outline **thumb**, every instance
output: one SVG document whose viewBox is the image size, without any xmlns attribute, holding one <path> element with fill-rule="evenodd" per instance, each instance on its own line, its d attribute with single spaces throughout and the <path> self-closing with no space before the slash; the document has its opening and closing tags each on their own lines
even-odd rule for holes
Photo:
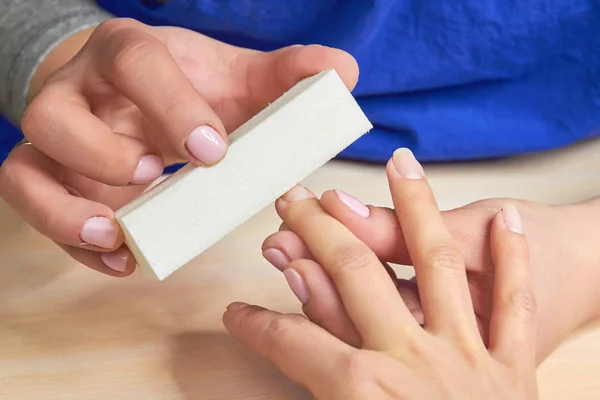
<svg viewBox="0 0 600 400">
<path fill-rule="evenodd" d="M 312 75 L 334 68 L 349 90 L 353 90 L 358 80 L 359 71 L 357 62 L 350 54 L 342 50 L 318 45 L 297 45 L 287 47 L 269 53 L 247 53 L 245 60 L 246 66 L 246 86 L 248 90 L 248 103 L 254 108 L 251 112 L 256 113 L 275 100 L 301 80 Z"/>
</svg>

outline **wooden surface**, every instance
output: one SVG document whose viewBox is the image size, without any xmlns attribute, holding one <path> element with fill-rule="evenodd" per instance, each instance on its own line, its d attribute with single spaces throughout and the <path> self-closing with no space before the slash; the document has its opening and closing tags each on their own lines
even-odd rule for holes
<svg viewBox="0 0 600 400">
<path fill-rule="evenodd" d="M 163 282 L 149 281 L 138 275 L 122 280 L 103 276 L 74 263 L 51 242 L 31 230 L 0 201 L 0 399 L 22 400 L 55 399 L 145 399 L 209 400 L 226 399 L 270 399 L 293 400 L 310 399 L 307 393 L 289 382 L 271 366 L 235 343 L 221 327 L 221 314 L 228 302 L 239 300 L 255 303 L 282 311 L 299 311 L 299 305 L 288 288 L 282 275 L 260 257 L 260 243 L 279 226 L 273 208 L 268 208 L 194 262 Z M 592 197 L 600 192 L 600 141 L 594 141 L 557 152 L 498 162 L 425 166 L 442 208 L 459 206 L 484 197 L 517 197 L 546 202 L 568 202 Z M 589 327 L 577 334 L 560 348 L 539 370 L 542 399 L 600 399 L 600 328 Z M 391 205 L 383 167 L 333 162 L 312 175 L 305 183 L 317 193 L 334 188 L 343 189 L 372 204 Z"/>
</svg>

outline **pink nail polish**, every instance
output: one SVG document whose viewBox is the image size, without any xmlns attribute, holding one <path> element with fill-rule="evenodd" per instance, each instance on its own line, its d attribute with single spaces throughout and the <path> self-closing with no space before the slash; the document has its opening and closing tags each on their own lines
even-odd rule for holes
<svg viewBox="0 0 600 400">
<path fill-rule="evenodd" d="M 124 249 L 119 249 L 115 251 L 108 253 L 102 253 L 100 257 L 103 263 L 110 268 L 116 271 L 121 272 L 125 272 L 129 258 L 129 252 Z"/>
<path fill-rule="evenodd" d="M 148 154 L 141 158 L 135 171 L 131 183 L 136 184 L 148 184 L 159 178 L 163 172 L 164 166 L 162 159 L 156 155 Z"/>
<path fill-rule="evenodd" d="M 520 215 L 516 207 L 512 204 L 507 204 L 509 205 L 504 206 L 502 210 L 502 215 L 507 228 L 513 232 L 520 234 L 524 233 L 523 232 L 522 227 L 522 223 Z"/>
<path fill-rule="evenodd" d="M 420 310 L 411 310 L 411 312 L 416 321 L 419 325 L 423 325 L 425 323 L 425 319 L 423 311 L 419 309 Z"/>
<path fill-rule="evenodd" d="M 403 177 L 407 179 L 422 179 L 424 176 L 424 172 L 422 167 L 415 158 L 412 152 L 408 149 L 404 148 L 400 148 L 395 151 L 392 158 L 395 167 L 398 173 Z"/>
<path fill-rule="evenodd" d="M 216 130 L 206 124 L 205 126 L 201 126 L 193 130 L 188 137 L 186 142 L 186 146 L 189 152 L 199 161 L 207 165 L 212 165 L 220 161 L 225 155 L 227 148 L 226 142 Z"/>
<path fill-rule="evenodd" d="M 285 253 L 278 249 L 270 248 L 263 251 L 263 257 L 270 263 L 274 266 L 281 271 L 284 271 L 287 266 L 291 261 L 291 260 Z"/>
<path fill-rule="evenodd" d="M 284 272 L 284 275 L 291 289 L 296 296 L 302 304 L 306 304 L 309 299 L 309 294 L 308 289 L 304 280 L 300 274 L 295 270 L 291 268 L 287 268 Z"/>
<path fill-rule="evenodd" d="M 339 190 L 335 190 L 336 195 L 337 195 L 341 202 L 345 205 L 352 211 L 364 218 L 368 218 L 370 214 L 370 211 L 368 207 L 360 201 L 354 197 L 344 192 Z"/>
<path fill-rule="evenodd" d="M 111 248 L 115 246 L 118 235 L 118 231 L 116 226 L 110 219 L 103 217 L 92 217 L 85 221 L 80 232 L 80 239 L 85 243 L 104 248 Z"/>
</svg>

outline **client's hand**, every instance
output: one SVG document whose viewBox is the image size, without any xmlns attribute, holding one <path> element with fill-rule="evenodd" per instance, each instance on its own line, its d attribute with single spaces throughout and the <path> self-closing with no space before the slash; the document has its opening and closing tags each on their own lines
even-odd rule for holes
<svg viewBox="0 0 600 400">
<path fill-rule="evenodd" d="M 239 303 L 230 305 L 224 315 L 224 323 L 233 336 L 274 363 L 293 380 L 305 386 L 319 399 L 532 399 L 537 397 L 535 370 L 536 305 L 526 242 L 521 232 L 520 217 L 515 207 L 507 206 L 495 216 L 491 229 L 491 244 L 495 269 L 495 280 L 489 346 L 485 346 L 479 333 L 467 282 L 464 260 L 451 235 L 446 229 L 432 192 L 423 176 L 423 171 L 410 152 L 403 151 L 388 164 L 387 172 L 397 214 L 415 270 L 423 311 L 423 327 L 415 320 L 376 254 L 338 221 L 325 212 L 318 199 L 302 187 L 297 187 L 278 200 L 277 209 L 286 225 L 304 241 L 314 259 L 298 259 L 289 263 L 284 273 L 294 291 L 303 303 L 328 280 L 335 289 L 330 304 L 320 303 L 322 307 L 338 307 L 337 312 L 327 313 L 339 321 L 320 321 L 321 327 L 300 315 L 284 315 L 258 307 Z M 340 333 L 354 331 L 357 339 L 352 347 Z"/>
</svg>

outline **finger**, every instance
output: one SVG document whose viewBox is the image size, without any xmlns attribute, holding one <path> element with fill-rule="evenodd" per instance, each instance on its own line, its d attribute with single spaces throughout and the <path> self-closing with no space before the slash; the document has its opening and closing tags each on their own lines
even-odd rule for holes
<svg viewBox="0 0 600 400">
<path fill-rule="evenodd" d="M 322 207 L 331 215 L 343 224 L 374 251 L 381 259 L 395 264 L 412 265 L 401 228 L 394 210 L 389 208 L 372 206 L 367 206 L 370 214 L 366 218 L 350 208 L 341 198 L 340 191 L 325 191 L 321 197 Z M 471 272 L 477 273 L 482 272 L 488 261 L 486 252 L 489 244 L 488 227 L 499 207 L 485 207 L 475 212 L 477 205 L 473 204 L 463 208 L 442 212 L 444 222 L 463 253 Z"/>
<path fill-rule="evenodd" d="M 285 269 L 292 260 L 305 259 L 313 260 L 314 259 L 307 246 L 298 235 L 291 231 L 281 231 L 267 237 L 262 245 L 262 253 L 264 258 L 281 271 L 285 270 Z"/>
<path fill-rule="evenodd" d="M 468 206 L 448 211 L 442 212 L 444 223 L 452 235 L 466 261 L 471 287 L 471 294 L 474 300 L 473 304 L 476 314 L 488 320 L 491 312 L 491 300 L 487 301 L 487 294 L 492 292 L 493 278 L 491 260 L 489 253 L 489 234 L 488 226 L 496 213 L 501 206 L 483 205 L 474 202 Z M 321 204 L 326 211 L 343 224 L 374 251 L 381 260 L 404 265 L 412 265 L 398 218 L 393 209 L 383 207 L 367 206 L 369 210 L 369 216 L 365 218 L 350 207 L 340 194 L 344 193 L 337 190 L 324 192 L 321 198 Z M 487 325 L 483 325 L 478 318 L 483 338 L 487 338 Z"/>
<path fill-rule="evenodd" d="M 33 146 L 20 146 L 11 153 L 0 169 L 0 194 L 17 213 L 36 230 L 55 241 L 66 245 L 99 251 L 109 251 L 117 249 L 123 243 L 123 236 L 114 218 L 113 210 L 102 204 L 72 195 L 61 183 L 63 174 L 61 166 L 43 154 Z"/>
<path fill-rule="evenodd" d="M 80 263 L 94 270 L 110 276 L 119 277 L 126 277 L 130 275 L 135 271 L 136 265 L 135 259 L 129 249 L 123 246 L 111 252 L 100 253 L 80 248 L 69 246 L 63 244 L 57 243 L 60 247 L 74 259 Z"/>
<path fill-rule="evenodd" d="M 135 21 L 113 20 L 105 23 L 96 29 L 90 41 L 97 51 L 92 51 L 93 65 L 97 66 L 99 74 L 110 82 L 119 91 L 135 104 L 155 127 L 166 134 L 174 148 L 182 158 L 196 165 L 214 165 L 225 156 L 228 141 L 226 132 L 220 119 L 210 106 L 200 95 L 175 61 L 165 44 L 150 33 L 146 26 Z"/>
<path fill-rule="evenodd" d="M 229 306 L 223 316 L 224 325 L 233 337 L 273 363 L 292 380 L 306 387 L 318 398 L 332 398 L 331 394 L 346 382 L 341 382 L 337 371 L 356 350 L 340 341 L 321 328 L 299 315 L 285 315 L 254 306 L 250 306 L 240 303 L 234 303 Z"/>
<path fill-rule="evenodd" d="M 522 366 L 529 368 L 535 368 L 536 362 L 536 301 L 534 291 L 532 272 L 529 263 L 528 247 L 522 229 L 521 219 L 518 211 L 514 205 L 506 205 L 493 221 L 491 237 L 495 277 L 493 297 L 493 309 L 490 324 L 490 348 L 499 360 L 515 367 Z"/>
<path fill-rule="evenodd" d="M 71 194 L 96 202 L 106 205 L 112 209 L 117 210 L 135 198 L 148 189 L 148 185 L 116 186 L 111 186 L 88 178 L 78 174 L 70 170 L 65 170 L 63 174 L 63 184 Z"/>
<path fill-rule="evenodd" d="M 308 289 L 308 301 L 304 305 L 304 312 L 310 320 L 321 326 L 342 340 L 354 346 L 360 346 L 360 337 L 348 317 L 338 292 L 330 278 L 321 266 L 315 261 L 306 244 L 292 231 L 282 231 L 269 236 L 263 244 L 263 256 L 274 266 L 281 271 L 286 270 L 292 261 L 301 260 L 300 267 L 294 267 L 306 282 Z M 404 302 L 417 322 L 422 325 L 424 320 L 416 285 L 415 281 L 397 279 L 395 272 L 387 263 L 382 263 L 388 274 L 396 286 Z"/>
<path fill-rule="evenodd" d="M 466 339 L 471 343 L 481 342 L 467 282 L 465 262 L 451 235 L 446 228 L 432 191 L 424 177 L 424 172 L 410 151 L 406 149 L 397 150 L 387 166 L 387 174 L 393 201 L 398 219 L 402 227 L 405 241 L 415 268 L 417 281 L 427 329 L 433 332 L 448 333 Z"/>
<path fill-rule="evenodd" d="M 268 53 L 249 53 L 243 77 L 253 77 L 246 82 L 248 90 L 248 103 L 251 107 L 250 114 L 255 114 L 303 79 L 329 69 L 335 69 L 349 90 L 353 90 L 358 80 L 358 65 L 355 59 L 348 53 L 342 50 L 318 45 L 309 45 L 305 46 L 297 45 L 284 48 Z"/>
<path fill-rule="evenodd" d="M 105 123 L 93 115 L 86 100 L 73 86 L 55 83 L 48 86 L 33 100 L 26 110 L 22 122 L 22 127 L 26 137 L 45 154 L 59 163 L 91 179 L 111 185 L 148 184 L 159 178 L 163 171 L 163 160 L 141 141 L 135 138 L 113 132 Z"/>
<path fill-rule="evenodd" d="M 311 253 L 331 278 L 339 293 L 349 316 L 363 340 L 363 346 L 372 349 L 389 349 L 396 345 L 399 337 L 405 335 L 407 339 L 413 339 L 413 335 L 420 330 L 402 301 L 388 274 L 375 254 L 340 223 L 325 212 L 320 206 L 319 201 L 304 188 L 297 186 L 276 201 L 276 208 L 283 221 L 305 242 Z M 372 304 L 378 304 L 373 309 Z"/>
<path fill-rule="evenodd" d="M 411 280 L 401 279 L 397 279 L 396 284 L 397 288 L 404 302 L 416 321 L 419 325 L 423 325 L 425 323 L 425 319 L 421 303 L 419 296 L 418 287 L 415 281 Z"/>
<path fill-rule="evenodd" d="M 312 260 L 301 259 L 292 262 L 283 272 L 292 290 L 303 304 L 303 311 L 310 320 L 341 340 L 353 346 L 360 347 L 362 341 L 347 313 L 337 290 L 331 279 L 320 265 Z"/>
<path fill-rule="evenodd" d="M 302 260 L 301 267 L 297 270 L 305 279 L 308 287 L 309 297 L 308 303 L 304 305 L 304 312 L 310 320 L 320 325 L 339 338 L 354 346 L 358 346 L 358 334 L 340 335 L 334 332 L 347 332 L 355 329 L 353 324 L 351 328 L 329 329 L 328 321 L 335 321 L 339 316 L 334 314 L 343 311 L 344 317 L 347 315 L 335 286 L 323 268 L 314 259 L 307 246 L 293 231 L 282 231 L 269 236 L 263 244 L 263 255 L 270 263 L 281 271 L 285 270 L 293 260 Z M 415 319 L 421 326 L 424 322 L 424 317 L 418 295 L 417 285 L 413 280 L 397 279 L 395 272 L 387 263 L 382 263 L 398 290 L 407 307 Z M 334 299 L 341 304 L 333 306 L 328 303 Z M 332 325 L 337 325 L 337 321 Z"/>
</svg>

